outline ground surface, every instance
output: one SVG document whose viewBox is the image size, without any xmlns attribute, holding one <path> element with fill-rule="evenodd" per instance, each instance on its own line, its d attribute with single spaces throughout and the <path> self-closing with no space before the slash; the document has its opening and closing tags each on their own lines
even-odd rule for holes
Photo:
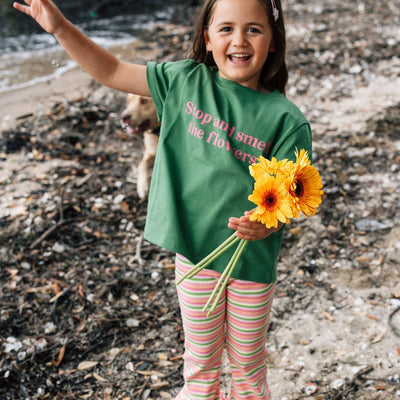
<svg viewBox="0 0 400 400">
<path fill-rule="evenodd" d="M 181 386 L 183 339 L 175 291 L 172 255 L 142 240 L 147 204 L 138 199 L 130 172 L 140 158 L 141 140 L 129 141 L 120 127 L 119 116 L 125 101 L 121 94 L 87 83 L 71 98 L 62 101 L 52 97 L 30 116 L 10 122 L 19 113 L 13 102 L 1 108 L 8 116 L 0 140 L 0 399 L 172 399 Z M 318 215 L 291 223 L 287 230 L 279 264 L 279 284 L 269 331 L 269 380 L 274 400 L 305 399 L 393 400 L 400 398 L 400 204 L 400 118 L 399 1 L 341 3 L 287 1 L 288 57 L 292 70 L 288 96 L 296 102 L 312 123 L 314 138 L 314 161 L 322 176 L 326 195 Z M 172 35 L 165 31 L 163 39 L 169 50 L 184 42 L 185 29 Z M 164 48 L 161 59 L 170 57 Z M 223 381 L 229 386 L 228 370 Z"/>
</svg>

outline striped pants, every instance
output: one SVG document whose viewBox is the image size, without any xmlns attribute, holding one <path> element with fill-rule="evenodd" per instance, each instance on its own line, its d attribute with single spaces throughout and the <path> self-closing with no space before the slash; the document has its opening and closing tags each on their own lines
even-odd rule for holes
<svg viewBox="0 0 400 400">
<path fill-rule="evenodd" d="M 265 284 L 233 279 L 229 281 L 225 294 L 221 298 L 214 312 L 208 317 L 202 310 L 220 276 L 218 272 L 204 269 L 191 279 L 185 279 L 177 288 L 185 338 L 184 369 L 185 384 L 175 400 L 223 400 L 224 396 L 220 391 L 220 378 L 223 350 L 225 346 L 232 373 L 230 400 L 269 400 L 269 395 L 267 382 L 266 347 L 266 333 L 268 326 L 269 316 L 275 290 L 275 283 Z M 178 279 L 188 271 L 192 265 L 189 261 L 181 256 L 177 255 L 176 260 L 176 278 Z"/>
</svg>

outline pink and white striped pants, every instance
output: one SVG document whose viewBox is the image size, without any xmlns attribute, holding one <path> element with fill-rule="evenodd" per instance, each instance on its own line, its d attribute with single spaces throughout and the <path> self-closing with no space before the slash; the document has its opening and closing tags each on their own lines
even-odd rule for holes
<svg viewBox="0 0 400 400">
<path fill-rule="evenodd" d="M 185 279 L 177 288 L 185 338 L 184 369 L 185 384 L 175 400 L 223 400 L 224 396 L 220 391 L 220 378 L 223 350 L 225 345 L 232 374 L 230 397 L 225 400 L 269 400 L 269 395 L 267 382 L 266 347 L 266 335 L 271 307 L 275 290 L 275 283 L 265 284 L 233 279 L 229 281 L 225 293 L 221 298 L 214 312 L 208 317 L 202 310 L 220 276 L 218 272 L 204 269 L 191 279 Z M 177 255 L 176 260 L 176 278 L 183 276 L 193 265 L 184 257 Z"/>
</svg>

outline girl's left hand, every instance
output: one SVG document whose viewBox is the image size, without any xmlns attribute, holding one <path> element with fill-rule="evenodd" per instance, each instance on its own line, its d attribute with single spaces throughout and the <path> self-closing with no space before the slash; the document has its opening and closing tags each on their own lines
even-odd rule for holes
<svg viewBox="0 0 400 400">
<path fill-rule="evenodd" d="M 273 233 L 281 229 L 283 223 L 279 222 L 277 228 L 268 228 L 260 222 L 256 221 L 250 221 L 250 216 L 252 213 L 252 211 L 246 211 L 244 215 L 240 218 L 232 217 L 229 219 L 228 228 L 236 230 L 236 235 L 241 239 L 252 241 L 264 239 Z"/>
</svg>

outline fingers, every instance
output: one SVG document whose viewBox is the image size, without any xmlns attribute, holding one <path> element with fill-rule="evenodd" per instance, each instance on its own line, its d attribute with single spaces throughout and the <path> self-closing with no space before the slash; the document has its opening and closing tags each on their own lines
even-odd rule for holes
<svg viewBox="0 0 400 400">
<path fill-rule="evenodd" d="M 262 237 L 258 237 L 260 236 L 252 234 L 248 234 L 238 231 L 236 231 L 236 236 L 242 239 L 249 241 L 256 241 L 262 239 L 264 238 Z"/>
<path fill-rule="evenodd" d="M 239 238 L 252 241 L 257 240 L 264 239 L 276 230 L 272 229 L 267 229 L 262 223 L 255 221 L 250 221 L 248 214 L 239 218 L 232 217 L 229 219 L 228 226 L 231 229 L 236 230 L 236 234 Z"/>
<path fill-rule="evenodd" d="M 239 238 L 252 241 L 264 239 L 276 232 L 280 230 L 284 224 L 278 221 L 277 227 L 267 228 L 263 223 L 256 221 L 251 221 L 250 217 L 254 210 L 246 211 L 243 216 L 239 218 L 231 217 L 228 222 L 228 227 L 236 231 L 236 234 Z"/>
<path fill-rule="evenodd" d="M 30 7 L 14 1 L 13 6 L 15 9 L 28 15 L 31 16 Z M 26 0 L 25 2 L 29 5 L 30 5 L 30 0 Z"/>
</svg>

